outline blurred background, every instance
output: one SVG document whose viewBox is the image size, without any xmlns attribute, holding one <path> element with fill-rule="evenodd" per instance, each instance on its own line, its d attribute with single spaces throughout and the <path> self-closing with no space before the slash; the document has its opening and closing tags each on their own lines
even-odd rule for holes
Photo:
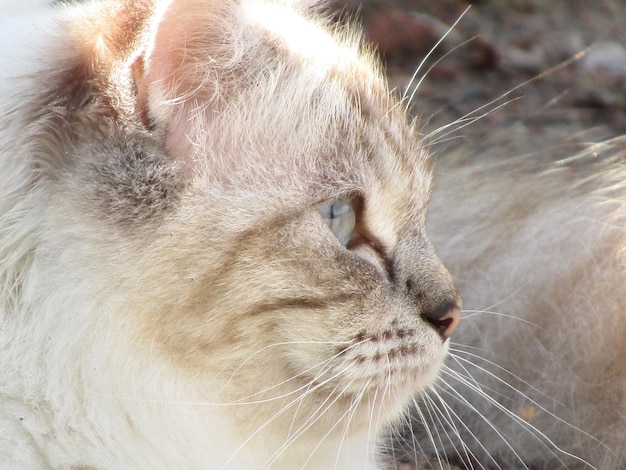
<svg viewBox="0 0 626 470">
<path fill-rule="evenodd" d="M 439 145 L 471 147 L 474 152 L 499 146 L 509 155 L 520 155 L 552 147 L 554 156 L 565 156 L 584 143 L 601 141 L 626 132 L 626 0 L 620 0 L 424 0 L 333 0 L 331 9 L 338 18 L 356 18 L 362 25 L 365 37 L 375 45 L 383 59 L 391 84 L 401 94 L 413 95 L 413 113 L 419 116 L 424 135 L 440 130 L 432 140 L 437 154 Z M 411 76 L 428 53 L 430 57 L 417 73 L 418 88 L 407 89 Z"/>
</svg>

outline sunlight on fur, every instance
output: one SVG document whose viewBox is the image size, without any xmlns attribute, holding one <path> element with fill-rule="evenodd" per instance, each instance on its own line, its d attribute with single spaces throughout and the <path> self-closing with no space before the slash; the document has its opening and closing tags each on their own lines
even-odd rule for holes
<svg viewBox="0 0 626 470">
<path fill-rule="evenodd" d="M 626 374 L 623 364 L 626 298 L 624 140 L 617 138 L 550 165 L 530 159 L 464 159 L 461 150 L 432 163 L 427 147 L 448 131 L 423 136 L 407 114 L 416 91 L 397 98 L 389 89 L 375 56 L 351 28 L 332 24 L 312 2 L 244 0 L 113 0 L 70 3 L 36 1 L 0 6 L 0 92 L 0 464 L 1 469 L 386 469 L 408 461 L 417 468 L 622 468 Z M 500 105 L 496 104 L 449 126 L 455 129 Z M 461 293 L 466 317 L 460 325 Z"/>
</svg>

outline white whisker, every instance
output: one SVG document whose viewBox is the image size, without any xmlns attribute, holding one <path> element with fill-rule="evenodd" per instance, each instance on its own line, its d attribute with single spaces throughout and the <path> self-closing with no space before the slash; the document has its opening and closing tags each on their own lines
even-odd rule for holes
<svg viewBox="0 0 626 470">
<path fill-rule="evenodd" d="M 316 375 L 313 380 L 323 371 L 325 366 L 329 364 L 338 357 L 339 357 L 347 351 L 369 341 L 366 339 L 350 345 L 341 351 L 298 373 L 282 381 L 264 389 L 255 392 L 239 399 L 234 402 L 239 403 L 241 402 L 251 404 L 261 403 L 275 399 L 271 398 L 266 400 L 243 402 L 255 396 L 267 393 L 267 392 L 286 384 L 293 380 L 309 374 L 309 372 L 319 368 L 322 368 Z M 351 342 L 293 342 L 289 343 L 278 343 L 275 345 L 294 344 L 348 344 Z M 288 395 L 296 393 L 309 385 L 304 385 L 300 387 L 276 398 L 281 398 Z M 242 367 L 240 366 L 238 370 Z"/>
<path fill-rule="evenodd" d="M 443 406 L 448 417 L 447 421 L 453 429 L 456 435 L 461 441 L 463 448 L 463 452 L 467 457 L 470 463 L 475 462 L 482 468 L 486 468 L 474 454 L 466 443 L 462 441 L 459 429 L 455 424 L 455 420 L 460 424 L 463 429 L 465 429 L 478 445 L 499 469 L 499 465 L 491 455 L 486 447 L 481 443 L 479 438 L 475 434 L 463 421 L 458 415 L 441 396 L 438 392 L 437 388 L 441 389 L 443 387 L 435 385 L 431 390 Z M 448 385 L 442 377 L 440 381 L 446 385 Z"/>
<path fill-rule="evenodd" d="M 370 384 L 373 379 L 369 379 L 362 387 L 361 391 L 359 393 L 353 401 L 350 407 L 349 406 L 350 413 L 347 418 L 340 442 L 337 452 L 337 456 L 335 464 L 335 470 L 338 470 L 339 461 L 345 440 L 348 438 L 349 428 L 351 424 L 355 414 L 358 409 L 365 394 L 369 389 Z M 328 436 L 324 436 L 323 441 L 326 437 Z M 366 460 L 368 456 L 366 453 Z M 340 418 L 338 422 L 342 419 Z M 330 432 L 332 429 L 328 431 Z"/>
<path fill-rule="evenodd" d="M 418 414 L 423 424 L 423 428 L 426 433 L 429 440 L 432 443 L 433 449 L 437 449 L 437 443 L 432 433 L 431 428 L 428 424 L 429 424 L 421 408 L 414 397 L 413 399 L 414 409 Z M 440 470 L 444 470 L 440 459 L 438 459 Z"/>
<path fill-rule="evenodd" d="M 234 376 L 250 361 L 257 355 L 268 350 L 276 347 L 285 346 L 289 346 L 306 344 L 323 345 L 341 345 L 350 344 L 350 341 L 337 342 L 315 341 L 286 341 L 284 342 L 279 342 L 267 345 L 257 350 L 245 359 L 232 373 L 230 377 L 226 382 L 223 388 L 226 388 L 230 383 Z M 315 368 L 317 366 L 313 366 L 311 369 Z"/>
<path fill-rule="evenodd" d="M 407 110 L 414 98 L 415 94 L 425 77 L 425 75 L 423 75 L 415 86 L 413 91 L 407 100 L 407 95 L 410 89 L 412 88 L 415 81 L 422 68 L 434 52 L 445 39 L 454 29 L 465 15 L 470 8 L 469 5 L 459 16 L 456 21 L 455 21 L 422 59 L 418 65 L 407 85 L 405 91 L 402 96 L 401 102 L 406 102 L 406 108 Z"/>
<path fill-rule="evenodd" d="M 509 439 L 486 417 L 479 412 L 473 405 L 454 388 L 440 388 L 441 391 L 450 397 L 455 398 L 477 414 L 489 428 L 493 430 L 498 437 L 502 440 L 522 466 L 527 470 L 529 470 L 523 459 L 510 443 Z M 467 385 L 471 387 L 471 382 L 461 382 Z M 455 378 L 460 379 L 457 375 Z M 493 400 L 494 404 L 498 403 Z M 493 462 L 498 465 L 496 461 Z"/>
<path fill-rule="evenodd" d="M 543 446 L 552 453 L 559 462 L 564 463 L 558 454 L 569 457 L 594 469 L 596 468 L 584 459 L 560 447 L 546 434 L 538 428 L 511 411 L 494 398 L 484 392 L 484 390 L 475 386 L 473 382 L 468 380 L 460 374 L 450 369 L 446 368 L 445 372 L 476 393 L 525 429 Z M 482 369 L 484 373 L 493 378 L 536 406 L 553 418 L 600 444 L 606 447 L 607 451 L 611 451 L 608 447 L 597 439 L 589 434 L 567 422 L 542 406 L 538 402 L 527 395 L 521 392 L 496 375 L 485 369 Z M 489 426 L 498 434 L 521 462 L 523 462 L 523 460 L 512 447 L 507 439 L 464 397 L 456 390 L 452 386 L 447 389 L 440 388 L 445 393 L 457 398 L 476 413 Z M 465 360 L 462 358 L 456 358 L 460 360 Z"/>
<path fill-rule="evenodd" d="M 344 385 L 341 391 L 337 392 L 337 387 L 334 388 L 331 393 L 328 393 L 324 401 L 319 405 L 317 409 L 286 441 L 274 454 L 270 460 L 263 466 L 268 469 L 274 461 L 278 459 L 283 452 L 294 442 L 305 433 L 320 419 L 341 399 L 345 397 L 345 391 L 350 388 L 356 379 L 354 379 Z M 324 435 L 313 449 L 305 462 L 303 464 L 303 468 L 307 465 L 326 438 L 330 435 L 345 416 L 350 413 L 351 409 L 350 407 L 338 418 L 336 422 Z"/>
<path fill-rule="evenodd" d="M 440 396 L 437 392 L 435 387 L 431 387 L 429 393 L 425 393 L 423 397 L 428 403 L 428 407 L 433 408 L 435 416 L 447 438 L 447 442 L 451 444 L 456 455 L 460 457 L 465 456 L 469 465 L 473 469 L 473 460 L 477 460 L 475 456 L 462 440 L 461 443 L 462 451 L 458 449 L 454 439 L 449 435 L 448 426 L 457 438 L 461 436 L 455 423 L 454 416 L 458 421 L 458 416 L 451 410 L 449 406 Z M 430 393 L 435 394 L 441 405 L 441 409 L 429 394 Z M 479 461 L 480 468 L 484 468 L 480 462 Z"/>
</svg>

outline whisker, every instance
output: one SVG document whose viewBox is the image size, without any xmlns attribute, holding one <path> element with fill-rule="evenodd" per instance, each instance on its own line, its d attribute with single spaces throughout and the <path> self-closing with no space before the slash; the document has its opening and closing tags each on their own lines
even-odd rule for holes
<svg viewBox="0 0 626 470">
<path fill-rule="evenodd" d="M 372 435 L 372 425 L 374 421 L 374 412 L 377 399 L 380 388 L 376 387 L 375 390 L 374 395 L 371 399 L 370 410 L 370 415 L 368 421 L 368 430 L 367 434 L 368 438 L 366 445 L 366 450 L 368 457 L 370 454 L 370 443 L 373 442 Z"/>
<path fill-rule="evenodd" d="M 493 464 L 494 464 L 499 468 L 500 466 L 491 455 L 486 447 L 482 444 L 477 436 L 441 396 L 437 389 L 437 388 L 441 389 L 441 386 L 436 385 L 431 388 L 430 392 L 434 393 L 437 398 L 440 402 L 449 417 L 447 421 L 451 424 L 456 435 L 463 446 L 464 453 L 473 467 L 472 458 L 483 470 L 487 469 L 479 460 L 474 453 L 461 438 L 460 430 L 454 423 L 455 419 L 462 426 L 480 447 L 490 458 Z M 439 380 L 449 387 L 445 379 L 441 378 Z"/>
<path fill-rule="evenodd" d="M 255 396 L 260 395 L 283 385 L 302 376 L 307 374 L 311 371 L 321 367 L 322 368 L 329 363 L 349 350 L 369 341 L 369 339 L 365 339 L 349 346 L 329 357 L 289 378 L 271 386 L 248 395 L 237 400 L 236 402 L 247 400 Z M 291 342 L 287 343 L 277 343 L 277 345 L 292 344 L 348 344 L 351 342 Z M 277 398 L 281 398 L 291 394 L 296 393 L 302 389 L 307 387 L 307 384 L 297 389 Z M 258 401 L 248 402 L 250 404 L 262 403 L 264 402 L 273 400 L 275 398 L 270 398 L 270 399 Z M 239 366 L 237 370 L 238 370 L 243 366 Z"/>
<path fill-rule="evenodd" d="M 389 390 L 391 386 L 391 365 L 389 359 L 388 353 L 385 352 L 386 365 L 387 371 L 387 375 L 384 388 L 382 390 L 382 397 L 380 398 L 380 402 L 378 408 L 378 412 L 375 420 L 372 419 L 372 422 L 379 423 L 381 422 L 381 417 L 383 414 L 383 409 L 385 404 L 385 400 L 388 394 Z M 373 418 L 373 412 L 372 415 Z"/>
<path fill-rule="evenodd" d="M 299 438 L 319 420 L 333 405 L 337 401 L 337 397 L 331 401 L 331 397 L 335 395 L 340 396 L 340 394 L 335 394 L 338 388 L 337 384 L 326 396 L 324 400 L 320 403 L 316 409 L 300 426 L 295 432 L 291 428 L 286 440 L 281 446 L 277 448 L 261 468 L 270 468 L 272 464 L 278 460 L 285 450 Z M 303 468 L 306 464 L 306 461 L 303 465 Z"/>
<path fill-rule="evenodd" d="M 444 441 L 439 431 L 440 427 L 436 426 L 438 421 L 441 425 L 437 411 L 437 407 L 432 406 L 432 401 L 427 402 L 423 402 L 431 423 L 433 424 L 433 428 L 434 432 L 433 436 L 436 436 L 442 448 L 444 445 Z M 444 459 L 441 458 L 441 456 L 437 455 L 437 458 L 440 463 L 440 467 L 442 461 L 449 465 L 449 463 L 447 455 L 444 455 Z M 447 434 L 446 430 L 442 427 L 444 432 Z M 435 445 L 434 449 L 437 449 L 438 445 Z M 425 395 L 423 396 L 426 398 L 429 396 Z"/>
<path fill-rule="evenodd" d="M 297 416 L 299 412 L 302 405 L 303 401 L 300 401 L 294 412 L 291 424 L 287 436 L 289 437 L 292 435 L 294 427 L 296 423 Z M 308 393 L 309 390 L 314 383 L 317 383 L 318 379 L 326 372 L 327 368 L 322 368 L 308 384 L 306 388 Z M 331 395 L 320 405 L 321 407 L 328 400 Z M 333 394 L 334 392 L 337 387 L 333 388 Z"/>
<path fill-rule="evenodd" d="M 409 429 L 413 451 L 413 457 L 416 462 L 417 460 L 417 451 L 420 450 L 422 454 L 424 453 L 423 446 L 419 443 L 413 428 L 413 425 L 410 413 L 407 413 L 407 421 L 404 427 Z"/>
<path fill-rule="evenodd" d="M 359 394 L 353 402 L 350 408 L 352 410 L 347 419 L 339 446 L 337 452 L 337 456 L 335 464 L 335 470 L 339 469 L 338 468 L 340 455 L 345 441 L 347 438 L 350 425 L 359 406 L 365 394 L 368 389 L 372 379 L 369 379 L 364 385 L 361 390 Z M 366 461 L 369 456 L 370 455 L 366 454 Z M 327 437 L 325 435 L 324 439 Z"/>
<path fill-rule="evenodd" d="M 431 145 L 442 143 L 447 137 L 466 127 L 467 127 L 484 118 L 493 115 L 503 108 L 520 99 L 521 98 L 513 98 L 497 105 L 481 114 L 477 114 L 479 111 L 501 99 L 500 97 L 491 102 L 465 114 L 465 115 L 448 124 L 441 126 L 425 135 L 422 138 L 424 142 L 427 142 Z M 437 139 L 433 138 L 438 135 Z"/>
<path fill-rule="evenodd" d="M 349 389 L 356 379 L 353 379 L 344 386 L 342 391 L 336 393 L 337 386 L 333 389 L 332 393 L 329 393 L 323 403 L 318 407 L 316 412 L 305 421 L 296 431 L 274 454 L 265 468 L 269 468 L 291 444 L 307 431 L 337 403 L 344 395 L 345 391 Z M 351 410 L 349 407 L 341 416 L 338 420 L 326 433 L 311 452 L 307 460 L 303 463 L 303 467 L 305 467 L 325 440 L 327 436 L 331 434 L 339 423 Z M 336 395 L 332 401 L 328 405 L 323 408 L 333 395 Z M 347 367 L 343 372 L 348 371 Z"/>
<path fill-rule="evenodd" d="M 450 124 L 444 125 L 424 136 L 424 140 L 426 141 L 445 130 L 462 122 L 463 125 L 445 133 L 442 137 L 445 137 L 471 124 L 484 117 L 491 115 L 512 102 L 517 101 L 519 97 L 513 98 L 497 105 L 496 104 L 515 92 L 520 89 L 536 81 L 558 72 L 566 68 L 583 57 L 587 53 L 591 46 L 590 46 L 567 59 L 526 80 L 511 88 L 497 97 L 476 108 Z M 431 144 L 441 142 L 441 139 L 431 141 Z M 484 113 L 481 112 L 485 109 L 488 109 Z M 479 113 L 483 114 L 476 116 Z"/>
<path fill-rule="evenodd" d="M 497 375 L 485 368 L 455 354 L 450 356 L 457 362 L 462 361 L 475 367 L 487 375 L 517 394 L 521 397 L 534 405 L 554 419 L 604 447 L 607 451 L 615 455 L 614 451 L 601 441 L 592 435 L 563 419 L 540 404 L 535 400 L 526 394 L 522 392 Z M 506 414 L 512 417 L 516 421 L 536 432 L 543 437 L 560 452 L 564 455 L 571 457 L 593 468 L 595 468 L 587 461 L 557 446 L 550 438 L 537 428 L 514 413 L 505 407 L 492 397 L 481 390 L 474 388 L 471 382 L 465 382 L 466 378 L 457 372 L 446 367 L 444 371 L 459 380 L 471 389 L 503 411 Z M 480 359 L 512 377 L 544 397 L 558 404 L 563 405 L 539 389 L 521 378 L 507 369 L 487 359 L 475 354 L 464 351 L 457 351 L 466 354 L 474 358 Z"/>
<path fill-rule="evenodd" d="M 413 452 L 413 458 L 416 463 L 418 459 L 417 453 L 418 449 L 424 455 L 424 450 L 422 446 L 419 442 L 413 428 L 412 417 L 411 413 L 406 413 L 402 415 L 403 417 L 403 429 L 408 430 L 410 434 L 411 442 L 411 448 Z M 392 431 L 396 433 L 398 437 L 402 439 L 403 437 L 399 430 L 392 426 Z M 391 441 L 393 450 L 393 438 Z"/>
<path fill-rule="evenodd" d="M 408 112 L 422 83 L 428 76 L 433 69 L 449 56 L 455 52 L 476 39 L 478 35 L 472 37 L 463 41 L 452 48 L 440 57 L 432 64 L 429 67 L 424 73 L 415 86 L 410 96 L 406 102 L 405 112 Z M 451 27 L 450 32 L 470 8 L 470 4 L 466 9 Z M 408 92 L 408 88 L 412 84 L 409 82 L 405 93 Z M 436 112 L 430 117 L 436 115 Z"/>
<path fill-rule="evenodd" d="M 525 319 L 513 315 L 491 310 L 466 310 L 462 310 L 463 318 L 466 321 L 471 318 L 483 314 L 491 315 L 496 317 L 509 319 L 514 321 L 527 324 L 533 326 L 538 326 L 537 324 L 529 321 Z"/>
<path fill-rule="evenodd" d="M 434 394 L 437 398 L 442 406 L 443 410 L 437 405 L 432 397 L 427 393 L 423 394 L 424 399 L 428 402 L 427 406 L 431 408 L 435 411 L 435 415 L 443 431 L 446 435 L 448 443 L 450 442 L 455 453 L 460 457 L 464 454 L 472 470 L 474 467 L 470 455 L 477 461 L 476 457 L 461 439 L 460 441 L 463 453 L 460 451 L 452 438 L 451 438 L 447 428 L 451 428 L 455 436 L 460 437 L 459 431 L 453 419 L 452 415 L 456 416 L 449 406 L 440 396 L 434 387 L 430 388 L 429 392 Z M 484 469 L 486 467 L 479 463 L 480 467 Z M 447 457 L 446 455 L 446 462 L 449 463 Z"/>
<path fill-rule="evenodd" d="M 405 111 L 407 110 L 414 97 L 416 91 L 423 81 L 425 77 L 425 75 L 421 78 L 415 86 L 415 89 L 407 101 L 407 95 L 422 68 L 434 52 L 445 39 L 454 29 L 470 8 L 469 5 L 459 16 L 456 21 L 455 21 L 421 60 L 408 83 L 402 96 L 400 102 L 406 101 L 406 106 Z"/>
<path fill-rule="evenodd" d="M 427 425 L 429 424 L 421 408 L 417 402 L 414 396 L 413 401 L 414 408 L 423 424 L 423 428 L 426 432 L 427 436 L 433 447 L 433 449 L 437 449 L 437 443 L 435 440 L 431 430 L 431 426 Z M 440 459 L 438 459 L 440 470 L 444 470 Z"/>
<path fill-rule="evenodd" d="M 519 454 L 510 443 L 508 437 L 499 429 L 485 416 L 461 394 L 453 387 L 448 388 L 439 388 L 442 392 L 451 397 L 456 399 L 461 402 L 467 407 L 477 414 L 489 428 L 491 428 L 496 434 L 507 446 L 512 453 L 520 463 L 526 470 L 530 470 L 529 468 Z M 460 381 L 471 389 L 471 382 L 464 382 L 461 377 L 451 374 L 450 375 Z M 483 396 L 488 397 L 488 394 Z M 493 462 L 498 465 L 496 461 Z"/>
<path fill-rule="evenodd" d="M 481 389 L 477 389 L 474 384 L 457 372 L 448 368 L 444 372 L 457 380 L 468 388 L 476 393 L 507 416 L 527 430 L 531 435 L 557 458 L 559 462 L 564 463 L 557 453 L 574 459 L 594 469 L 596 468 L 584 459 L 562 448 L 558 445 L 546 434 L 538 428 L 514 413 Z M 612 452 L 609 448 L 598 439 L 554 414 L 531 398 L 486 369 L 481 369 L 487 374 L 516 393 L 523 398 L 536 406 L 551 417 L 555 419 L 596 442 L 605 447 L 608 451 Z M 448 390 L 444 389 L 441 390 L 451 395 L 461 399 L 463 403 L 475 412 L 490 426 L 492 425 L 482 414 L 452 387 Z M 509 447 L 508 441 L 497 430 L 492 427 Z M 518 454 L 511 448 L 515 455 L 519 458 Z M 464 360 L 473 365 L 470 361 Z M 463 358 L 457 358 L 463 360 Z"/>
<path fill-rule="evenodd" d="M 449 356 L 458 364 L 461 362 L 468 364 L 485 373 L 510 389 L 522 395 L 523 398 L 532 402 L 531 398 L 522 394 L 518 390 L 503 379 L 484 367 L 461 356 L 458 354 L 464 354 L 471 357 L 471 358 L 480 360 L 498 369 L 498 371 L 503 372 L 523 384 L 527 386 L 544 397 L 556 402 L 553 397 L 550 397 L 539 389 L 512 372 L 496 363 L 486 358 L 474 353 L 469 352 L 469 351 L 456 348 L 451 348 L 449 352 L 454 353 Z M 449 372 L 454 372 L 450 368 Z"/>
<path fill-rule="evenodd" d="M 231 402 L 218 402 L 170 400 L 151 399 L 100 393 L 96 395 L 100 397 L 127 401 L 142 402 L 156 404 L 183 405 L 192 406 L 229 407 L 257 405 L 279 400 L 298 393 L 304 389 L 308 389 L 320 373 L 328 369 L 323 368 L 330 363 L 335 356 L 333 356 L 306 370 L 292 377 L 265 389 L 254 393 Z M 319 367 L 322 367 L 321 371 L 310 381 L 299 387 L 283 394 L 264 399 L 243 401 L 254 396 L 264 393 L 301 376 L 307 372 Z"/>
<path fill-rule="evenodd" d="M 257 355 L 269 349 L 281 346 L 287 346 L 307 344 L 324 345 L 341 345 L 350 344 L 350 341 L 333 342 L 325 341 L 286 341 L 284 342 L 279 342 L 267 345 L 257 350 L 244 360 L 232 373 L 230 378 L 226 382 L 223 387 L 224 388 L 230 385 L 230 383 L 234 376 L 250 361 Z"/>
</svg>

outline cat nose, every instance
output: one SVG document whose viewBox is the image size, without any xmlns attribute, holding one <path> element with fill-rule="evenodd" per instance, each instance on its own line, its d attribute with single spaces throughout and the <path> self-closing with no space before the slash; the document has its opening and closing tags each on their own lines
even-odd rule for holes
<svg viewBox="0 0 626 470">
<path fill-rule="evenodd" d="M 421 318 L 425 322 L 436 331 L 444 342 L 449 338 L 457 327 L 461 319 L 461 299 L 454 285 L 453 279 L 430 245 L 426 245 L 418 250 L 407 244 L 404 248 L 400 246 L 394 255 L 387 263 L 387 269 L 396 289 L 403 292 L 416 308 L 416 312 Z"/>
<path fill-rule="evenodd" d="M 434 328 L 438 333 L 443 341 L 446 341 L 454 331 L 458 325 L 461 319 L 461 311 L 459 298 L 432 307 L 421 313 L 422 319 Z"/>
</svg>

